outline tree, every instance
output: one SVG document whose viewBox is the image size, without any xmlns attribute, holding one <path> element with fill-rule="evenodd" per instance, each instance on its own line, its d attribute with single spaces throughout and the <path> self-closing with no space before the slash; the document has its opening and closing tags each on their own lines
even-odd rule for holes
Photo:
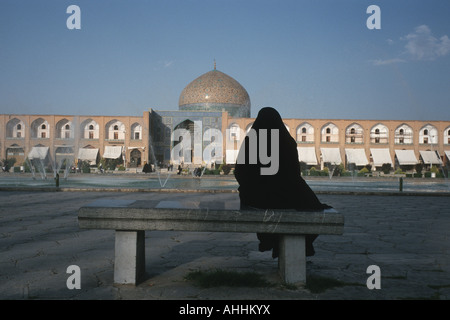
<svg viewBox="0 0 450 320">
<path fill-rule="evenodd" d="M 415 167 L 415 169 L 417 173 L 417 174 L 421 174 L 423 169 L 423 164 L 421 163 L 417 163 Z"/>
<path fill-rule="evenodd" d="M 227 164 L 225 164 L 222 166 L 222 170 L 224 173 L 224 175 L 228 175 L 229 174 L 231 170 L 231 166 Z"/>
<path fill-rule="evenodd" d="M 391 164 L 389 163 L 384 163 L 381 168 L 381 170 L 382 170 L 384 174 L 389 174 L 391 170 Z"/>
<path fill-rule="evenodd" d="M 17 158 L 7 158 L 9 159 L 4 159 L 0 162 L 2 162 L 2 167 L 4 167 L 4 171 L 6 171 L 8 172 L 11 167 L 13 167 L 17 160 L 15 159 Z"/>
</svg>

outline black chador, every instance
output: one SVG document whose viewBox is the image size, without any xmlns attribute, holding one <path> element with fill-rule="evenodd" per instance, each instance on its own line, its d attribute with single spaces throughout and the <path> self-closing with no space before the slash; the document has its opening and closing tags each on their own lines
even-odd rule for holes
<svg viewBox="0 0 450 320">
<path fill-rule="evenodd" d="M 321 203 L 315 194 L 301 176 L 297 147 L 297 143 L 291 136 L 285 126 L 279 113 L 273 108 L 267 107 L 260 110 L 252 128 L 256 134 L 257 140 L 252 139 L 247 135 L 239 153 L 245 152 L 245 157 L 238 157 L 235 169 L 235 176 L 239 184 L 239 193 L 241 209 L 294 209 L 298 211 L 318 211 L 331 207 Z M 260 147 L 259 142 L 262 133 L 261 129 L 267 129 L 267 148 L 263 151 L 273 160 L 277 158 L 278 162 L 278 169 L 275 174 L 261 174 L 261 168 L 268 168 L 274 163 L 262 164 L 259 157 Z M 278 234 L 263 234 L 257 233 L 260 242 L 259 251 L 265 251 L 273 249 L 272 254 L 274 258 L 278 257 Z M 310 256 L 314 254 L 313 242 L 318 235 L 306 235 L 306 255 Z M 273 129 L 277 129 L 279 138 L 278 145 L 279 157 L 274 157 L 271 153 L 275 141 L 271 141 Z M 257 143 L 256 147 L 258 155 L 256 163 L 250 161 L 252 146 L 249 147 L 249 143 Z"/>
</svg>

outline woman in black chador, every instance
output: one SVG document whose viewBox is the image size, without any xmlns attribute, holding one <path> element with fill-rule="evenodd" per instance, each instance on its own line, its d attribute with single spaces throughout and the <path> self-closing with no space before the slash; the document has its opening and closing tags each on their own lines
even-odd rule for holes
<svg viewBox="0 0 450 320">
<path fill-rule="evenodd" d="M 317 211 L 332 207 L 320 202 L 314 193 L 301 176 L 296 142 L 288 132 L 279 113 L 271 107 L 267 107 L 260 110 L 252 128 L 256 131 L 257 141 L 258 159 L 256 164 L 249 164 L 248 134 L 241 148 L 240 153 L 245 150 L 245 163 L 238 158 L 235 169 L 235 176 L 239 184 L 239 192 L 241 209 L 250 209 L 254 208 L 265 209 L 295 209 L 299 211 Z M 271 167 L 270 163 L 266 165 L 260 164 L 259 149 L 260 129 L 267 129 L 267 148 L 265 153 L 271 158 L 270 147 L 275 141 L 271 143 L 270 129 L 278 129 L 279 135 L 279 164 L 278 171 L 272 175 L 261 175 L 261 167 Z M 272 254 L 273 258 L 278 257 L 278 234 L 258 233 L 256 237 L 260 240 L 259 251 L 265 251 L 273 249 Z M 314 255 L 314 249 L 312 243 L 318 235 L 307 235 L 305 240 L 306 244 L 306 256 Z"/>
</svg>

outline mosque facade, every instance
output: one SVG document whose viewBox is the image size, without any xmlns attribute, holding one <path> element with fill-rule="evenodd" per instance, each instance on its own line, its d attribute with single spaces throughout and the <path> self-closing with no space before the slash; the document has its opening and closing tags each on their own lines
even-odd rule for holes
<svg viewBox="0 0 450 320">
<path fill-rule="evenodd" d="M 85 161 L 95 168 L 103 158 L 117 160 L 128 170 L 140 171 L 146 162 L 163 166 L 180 162 L 192 166 L 208 165 L 204 151 L 215 141 L 213 153 L 228 164 L 234 164 L 243 139 L 253 123 L 250 98 L 244 87 L 238 81 L 215 68 L 196 78 L 185 87 L 180 94 L 178 110 L 169 111 L 152 109 L 144 111 L 142 116 L 97 116 L 0 114 L 0 160 L 15 159 L 15 170 L 31 159 L 53 159 L 53 163 L 59 158 L 70 155 L 77 161 Z M 297 143 L 299 159 L 305 166 L 321 169 L 326 166 L 343 164 L 347 169 L 359 169 L 368 165 L 375 171 L 380 171 L 383 164 L 390 164 L 392 169 L 399 168 L 414 172 L 416 164 L 449 166 L 450 162 L 450 121 L 402 120 L 293 119 L 283 119 L 286 127 Z M 180 148 L 183 138 L 192 140 L 183 142 L 191 147 L 187 159 L 185 150 Z M 211 132 L 221 132 L 221 137 L 211 137 Z M 182 157 L 174 158 L 174 150 L 181 152 Z M 178 136 L 176 132 L 189 132 L 188 136 Z"/>
</svg>

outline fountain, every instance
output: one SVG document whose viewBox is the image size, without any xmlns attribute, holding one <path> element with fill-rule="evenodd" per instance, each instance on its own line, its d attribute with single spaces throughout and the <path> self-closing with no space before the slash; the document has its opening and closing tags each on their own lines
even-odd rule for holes
<svg viewBox="0 0 450 320">
<path fill-rule="evenodd" d="M 169 170 L 168 173 L 168 174 L 164 181 L 165 182 L 162 182 L 161 177 L 161 168 L 159 168 L 155 154 L 154 150 L 152 137 L 149 131 L 148 138 L 149 136 L 148 142 L 149 140 L 150 156 L 154 164 L 155 168 L 154 168 L 157 174 L 159 183 L 161 188 L 164 188 L 166 185 L 172 173 L 169 173 Z"/>
<path fill-rule="evenodd" d="M 55 149 L 55 153 L 53 165 L 53 169 L 54 177 L 56 177 L 57 173 L 58 175 L 62 169 L 63 171 L 63 177 L 66 181 L 67 180 L 70 170 L 71 167 L 74 163 L 74 153 L 63 153 L 58 154 Z"/>
<path fill-rule="evenodd" d="M 33 147 L 26 158 L 26 162 L 29 167 L 33 180 L 36 180 L 38 172 L 40 174 L 41 180 L 47 180 L 47 168 L 53 172 L 53 177 L 57 178 L 63 169 L 63 178 L 67 180 L 71 167 L 75 161 L 75 157 L 78 145 L 78 133 L 79 131 L 77 117 L 74 117 L 73 121 L 69 125 L 69 122 L 62 124 L 66 128 L 60 131 L 61 136 L 57 140 L 65 143 L 61 145 L 53 145 L 53 148 L 40 145 Z M 53 149 L 52 155 L 49 151 Z"/>
<path fill-rule="evenodd" d="M 445 171 L 443 167 L 442 162 L 440 162 L 439 165 L 440 168 L 444 179 L 445 181 L 446 186 L 447 184 L 448 189 L 450 189 L 450 182 L 448 180 L 448 176 L 445 175 Z"/>
<path fill-rule="evenodd" d="M 63 169 L 63 179 L 67 180 L 70 170 L 75 161 L 75 156 L 78 152 L 79 131 L 79 123 L 78 118 L 76 115 L 71 122 L 63 123 L 61 128 L 59 128 L 60 141 L 65 143 L 62 145 L 54 145 L 54 154 L 50 161 L 52 166 L 54 179 L 59 179 L 59 175 Z"/>
<path fill-rule="evenodd" d="M 335 164 L 330 166 L 332 167 L 332 168 L 331 172 L 329 169 L 329 179 L 331 180 L 335 170 L 336 166 Z"/>
<path fill-rule="evenodd" d="M 47 179 L 46 173 L 46 169 L 50 163 L 49 162 L 48 151 L 47 147 L 38 146 L 33 148 L 28 155 L 27 162 L 29 166 L 32 173 L 33 180 L 37 179 L 36 178 L 36 170 L 40 174 L 42 181 Z"/>
</svg>

